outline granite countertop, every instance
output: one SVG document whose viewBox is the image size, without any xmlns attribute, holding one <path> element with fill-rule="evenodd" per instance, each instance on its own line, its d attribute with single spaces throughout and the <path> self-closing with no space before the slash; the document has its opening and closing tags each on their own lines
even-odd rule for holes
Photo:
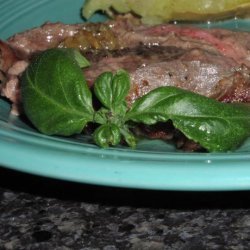
<svg viewBox="0 0 250 250">
<path fill-rule="evenodd" d="M 225 192 L 211 193 L 169 192 L 144 190 L 135 190 L 93 186 L 72 183 L 32 176 L 0 168 L 0 249 L 26 249 L 53 250 L 79 249 L 83 250 L 98 249 L 108 250 L 125 249 L 143 250 L 152 249 L 183 250 L 224 249 L 240 250 L 245 249 L 250 249 L 250 192 Z"/>
</svg>

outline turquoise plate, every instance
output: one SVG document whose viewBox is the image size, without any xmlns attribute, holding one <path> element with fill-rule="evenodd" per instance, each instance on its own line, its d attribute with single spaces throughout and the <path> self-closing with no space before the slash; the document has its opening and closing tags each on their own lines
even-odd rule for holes
<svg viewBox="0 0 250 250">
<path fill-rule="evenodd" d="M 83 183 L 121 187 L 164 190 L 250 190 L 250 139 L 235 152 L 215 154 L 207 153 L 185 153 L 178 151 L 170 145 L 159 141 L 141 141 L 137 149 L 133 150 L 125 147 L 112 148 L 105 150 L 99 148 L 89 142 L 89 138 L 82 136 L 71 138 L 49 137 L 36 132 L 27 122 L 9 114 L 10 106 L 6 100 L 0 98 L 0 166 L 32 174 Z M 22 31 L 28 28 L 40 25 L 46 21 L 62 21 L 67 23 L 82 22 L 80 15 L 80 10 L 83 0 L 39 0 L 10 0 L 6 1 L 0 0 L 0 38 L 5 39 L 16 32 Z M 233 20 L 229 22 L 216 23 L 215 25 L 224 26 L 231 28 L 247 29 L 250 24 L 248 21 L 237 21 Z M 101 15 L 96 15 L 92 21 L 100 21 L 105 18 Z"/>
</svg>

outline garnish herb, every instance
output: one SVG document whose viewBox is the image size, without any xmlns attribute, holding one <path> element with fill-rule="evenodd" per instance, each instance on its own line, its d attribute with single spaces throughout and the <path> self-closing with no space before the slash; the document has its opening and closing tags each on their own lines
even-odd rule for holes
<svg viewBox="0 0 250 250">
<path fill-rule="evenodd" d="M 175 127 L 181 131 L 189 138 L 197 142 L 209 151 L 226 151 L 234 149 L 250 135 L 250 107 L 242 105 L 221 103 L 213 99 L 202 96 L 189 91 L 174 87 L 161 87 L 152 91 L 146 95 L 136 100 L 131 108 L 126 115 L 126 119 L 147 124 L 154 124 L 159 121 L 163 121 L 172 120 Z"/>
<path fill-rule="evenodd" d="M 119 144 L 122 138 L 126 141 L 129 146 L 134 147 L 136 146 L 136 142 L 135 138 L 130 131 L 126 122 L 125 116 L 127 111 L 127 105 L 125 99 L 128 94 L 130 87 L 130 81 L 129 76 L 127 72 L 122 70 L 118 70 L 114 75 L 110 72 L 105 72 L 99 76 L 96 80 L 94 84 L 94 92 L 96 96 L 101 103 L 104 107 L 101 108 L 95 113 L 94 122 L 102 125 L 94 132 L 94 140 L 96 144 L 102 147 L 107 147 L 110 145 L 114 146 Z"/>
<path fill-rule="evenodd" d="M 27 116 L 37 129 L 47 135 L 63 135 L 67 136 L 80 133 L 88 123 L 95 123 L 100 125 L 93 133 L 93 139 L 96 144 L 104 148 L 117 145 L 123 140 L 131 147 L 136 147 L 136 139 L 130 129 L 136 123 L 142 123 L 150 125 L 160 122 L 171 120 L 176 128 L 183 132 L 187 137 L 199 143 L 209 151 L 227 151 L 232 150 L 241 144 L 250 134 L 250 110 L 248 106 L 233 104 L 225 104 L 209 98 L 184 90 L 174 87 L 160 87 L 137 99 L 129 109 L 125 100 L 130 88 L 130 82 L 128 73 L 122 69 L 115 73 L 105 72 L 96 79 L 93 92 L 102 106 L 99 110 L 94 109 L 92 102 L 92 94 L 85 81 L 81 68 L 89 66 L 89 62 L 76 50 L 68 49 L 50 49 L 38 55 L 28 68 L 22 77 L 21 90 L 24 109 Z"/>
<path fill-rule="evenodd" d="M 23 75 L 21 82 L 21 93 L 24 110 L 27 116 L 36 128 L 41 132 L 45 134 L 51 135 L 55 134 L 68 136 L 76 133 L 80 133 L 87 123 L 93 120 L 94 111 L 92 105 L 92 95 L 87 85 L 79 65 L 82 67 L 90 65 L 85 58 L 80 55 L 80 53 L 71 49 L 50 49 L 38 55 L 30 65 Z"/>
</svg>

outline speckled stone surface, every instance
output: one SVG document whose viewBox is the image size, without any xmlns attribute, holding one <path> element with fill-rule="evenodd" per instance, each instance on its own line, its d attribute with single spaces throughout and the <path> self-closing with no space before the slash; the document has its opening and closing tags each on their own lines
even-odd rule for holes
<svg viewBox="0 0 250 250">
<path fill-rule="evenodd" d="M 204 193 L 168 192 L 131 190 L 83 185 L 36 177 L 14 172 L 0 168 L 0 249 L 19 249 L 59 250 L 76 249 L 86 250 L 95 249 L 112 250 L 121 249 L 144 250 L 152 249 L 181 250 L 225 249 L 237 250 L 250 249 L 250 192 Z"/>
</svg>

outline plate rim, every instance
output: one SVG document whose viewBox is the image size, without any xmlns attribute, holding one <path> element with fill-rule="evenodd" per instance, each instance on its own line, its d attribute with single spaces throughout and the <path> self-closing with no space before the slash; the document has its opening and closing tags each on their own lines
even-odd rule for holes
<svg viewBox="0 0 250 250">
<path fill-rule="evenodd" d="M 132 149 L 114 148 L 104 150 L 94 146 L 82 146 L 78 143 L 55 137 L 50 137 L 29 131 L 7 122 L 1 118 L 2 114 L 0 110 L 0 150 L 2 154 L 0 158 L 0 166 L 31 174 L 64 180 L 90 184 L 130 188 L 165 190 L 198 191 L 241 190 L 250 190 L 250 167 L 249 169 L 250 156 L 249 152 L 219 153 L 195 153 L 169 152 L 165 154 L 155 152 L 150 155 L 148 151 L 138 151 L 131 156 Z M 15 1 L 10 0 L 5 6 L 8 10 Z M 42 0 L 41 5 L 45 5 L 52 1 Z M 189 176 L 189 171 L 193 171 L 194 176 Z M 0 98 L 0 104 L 7 101 Z M 58 156 L 67 151 L 68 155 Z M 62 162 L 58 162 L 57 157 L 61 157 Z M 223 175 L 225 170 L 229 171 L 227 175 Z M 99 171 L 98 176 L 95 176 L 95 171 Z M 27 13 L 24 9 L 20 15 Z M 63 0 L 56 0 L 58 4 Z M 166 162 L 171 165 L 166 167 Z M 0 32 L 3 27 L 0 24 Z M 236 165 L 240 163 L 240 168 Z M 38 167 L 43 164 L 43 168 Z M 132 173 L 137 174 L 132 177 Z M 182 154 L 182 158 L 178 157 Z M 82 166 L 83 162 L 86 166 Z M 157 173 L 161 175 L 157 177 Z M 79 0 L 78 3 L 83 2 Z"/>
</svg>

